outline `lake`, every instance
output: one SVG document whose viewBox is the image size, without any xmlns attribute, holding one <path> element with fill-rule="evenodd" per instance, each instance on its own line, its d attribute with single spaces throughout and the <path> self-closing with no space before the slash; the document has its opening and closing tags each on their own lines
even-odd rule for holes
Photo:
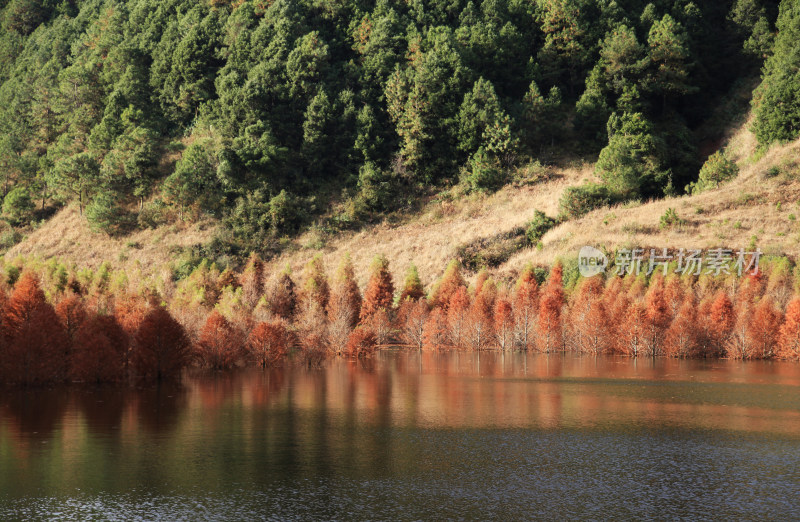
<svg viewBox="0 0 800 522">
<path fill-rule="evenodd" d="M 331 360 L 318 370 L 294 365 L 264 371 L 251 369 L 216 375 L 194 371 L 179 385 L 143 387 L 65 387 L 43 390 L 0 390 L 0 519 L 232 519 L 344 519 L 697 518 L 796 518 L 800 512 L 800 364 L 779 362 L 701 361 L 603 358 L 515 353 L 433 353 L 383 350 L 372 361 Z"/>
</svg>

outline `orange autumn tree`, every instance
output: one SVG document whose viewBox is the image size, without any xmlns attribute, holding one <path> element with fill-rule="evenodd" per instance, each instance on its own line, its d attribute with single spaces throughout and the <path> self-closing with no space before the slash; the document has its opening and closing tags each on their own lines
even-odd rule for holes
<svg viewBox="0 0 800 522">
<path fill-rule="evenodd" d="M 352 357 L 358 358 L 371 356 L 375 351 L 378 344 L 376 334 L 369 328 L 361 326 L 352 331 L 348 339 L 346 352 Z"/>
<path fill-rule="evenodd" d="M 423 340 L 425 327 L 429 312 L 428 303 L 422 299 L 415 300 L 407 299 L 402 302 L 398 311 L 398 325 L 403 342 L 412 347 L 418 349 L 422 349 L 424 342 Z"/>
<path fill-rule="evenodd" d="M 306 266 L 306 281 L 303 290 L 305 300 L 314 300 L 324 311 L 327 307 L 330 295 L 330 290 L 321 255 L 316 255 Z"/>
<path fill-rule="evenodd" d="M 90 383 L 106 383 L 122 381 L 126 376 L 125 356 L 128 348 L 129 338 L 114 316 L 108 315 L 95 315 L 82 322 L 76 333 L 76 339 L 71 368 L 71 378 L 78 381 Z"/>
<path fill-rule="evenodd" d="M 502 295 L 496 298 L 493 317 L 495 337 L 497 345 L 501 350 L 508 350 L 512 348 L 514 340 L 514 326 L 515 324 L 512 304 L 506 295 Z"/>
<path fill-rule="evenodd" d="M 441 350 L 446 348 L 448 343 L 448 323 L 446 315 L 443 309 L 437 307 L 432 310 L 427 319 L 425 325 L 422 338 L 423 348 L 427 350 Z"/>
<path fill-rule="evenodd" d="M 446 310 L 450 303 L 453 295 L 459 288 L 466 288 L 466 282 L 464 281 L 458 261 L 452 260 L 448 265 L 442 277 L 434 286 L 431 292 L 430 301 L 431 308 L 440 307 Z"/>
<path fill-rule="evenodd" d="M 534 347 L 536 321 L 539 305 L 539 287 L 533 271 L 533 267 L 529 265 L 523 270 L 516 287 L 513 304 L 514 329 L 515 343 L 523 350 L 527 350 Z"/>
<path fill-rule="evenodd" d="M 800 297 L 795 296 L 787 306 L 784 322 L 780 329 L 778 343 L 780 357 L 788 359 L 796 359 L 800 358 Z"/>
<path fill-rule="evenodd" d="M 540 300 L 537 329 L 539 350 L 543 352 L 551 352 L 559 349 L 563 346 L 561 314 L 565 301 L 563 286 L 563 267 L 559 261 L 552 268 Z"/>
<path fill-rule="evenodd" d="M 493 283 L 479 280 L 476 290 L 476 294 L 472 302 L 467 315 L 466 329 L 466 338 L 468 347 L 475 351 L 490 349 L 494 334 L 493 327 L 493 308 L 495 289 Z"/>
<path fill-rule="evenodd" d="M 166 309 L 160 306 L 155 306 L 149 310 L 141 322 L 134 337 L 133 367 L 140 378 L 155 380 L 161 380 L 179 377 L 181 372 L 191 362 L 192 354 L 190 342 L 183 328 L 169 313 Z"/>
<path fill-rule="evenodd" d="M 748 333 L 753 351 L 752 356 L 764 359 L 770 358 L 774 356 L 779 337 L 779 332 L 783 318 L 769 297 L 765 296 L 760 300 L 753 313 L 752 319 L 749 323 Z"/>
<path fill-rule="evenodd" d="M 449 340 L 453 347 L 460 350 L 466 346 L 467 339 L 468 313 L 470 309 L 470 302 L 466 287 L 461 286 L 457 288 L 450 298 L 446 313 Z"/>
<path fill-rule="evenodd" d="M 267 295 L 267 302 L 269 311 L 273 314 L 285 320 L 290 321 L 294 318 L 297 306 L 296 286 L 291 277 L 290 269 L 287 264 L 286 269 L 277 277 L 268 290 Z"/>
<path fill-rule="evenodd" d="M 365 291 L 360 317 L 362 323 L 368 323 L 370 320 L 379 310 L 390 311 L 392 306 L 394 293 L 394 287 L 391 274 L 389 271 L 389 261 L 383 256 L 377 256 L 373 262 L 371 275 Z"/>
<path fill-rule="evenodd" d="M 3 345 L 0 349 L 0 381 L 24 384 L 40 384 L 63 380 L 67 375 L 68 363 L 68 340 L 65 332 L 54 309 L 46 300 L 35 275 L 25 271 L 17 282 L 3 312 L 1 329 Z"/>
<path fill-rule="evenodd" d="M 709 322 L 710 326 L 709 332 L 710 336 L 710 352 L 706 355 L 721 355 L 724 351 L 730 339 L 736 319 L 732 302 L 725 291 L 719 290 L 715 296 L 711 305 L 710 310 Z"/>
<path fill-rule="evenodd" d="M 273 366 L 281 360 L 288 352 L 291 336 L 290 332 L 284 321 L 279 319 L 271 322 L 260 322 L 253 328 L 248 337 L 246 347 L 251 360 L 254 361 L 263 368 Z"/>
<path fill-rule="evenodd" d="M 198 358 L 203 365 L 215 370 L 223 370 L 233 367 L 239 358 L 242 350 L 242 336 L 219 311 L 214 310 L 208 317 L 200 333 L 196 349 Z"/>
<path fill-rule="evenodd" d="M 617 351 L 624 355 L 635 357 L 642 355 L 645 345 L 647 315 L 644 306 L 638 302 L 632 302 L 626 307 L 624 319 L 621 320 L 617 338 Z"/>
<path fill-rule="evenodd" d="M 425 297 L 425 292 L 416 267 L 414 264 L 411 264 L 406 274 L 403 286 L 399 298 L 399 303 L 402 303 L 407 300 L 415 301 Z"/>
<path fill-rule="evenodd" d="M 349 255 L 345 255 L 337 271 L 327 309 L 328 319 L 328 333 L 331 345 L 339 351 L 343 350 L 352 331 L 358 323 L 362 302 L 361 294 L 355 279 L 355 273 Z"/>
<path fill-rule="evenodd" d="M 86 311 L 83 302 L 80 297 L 75 294 L 70 292 L 61 299 L 56 305 L 55 310 L 61 322 L 70 341 L 74 341 L 76 333 L 86 318 Z"/>
<path fill-rule="evenodd" d="M 667 330 L 665 336 L 665 355 L 669 357 L 677 357 L 684 358 L 689 357 L 697 353 L 698 347 L 698 333 L 696 309 L 696 303 L 693 295 L 689 294 L 686 297 L 680 307 L 676 316 Z"/>
<path fill-rule="evenodd" d="M 648 290 L 645 296 L 646 322 L 646 334 L 644 338 L 644 354 L 654 357 L 662 355 L 662 351 L 665 332 L 669 325 L 671 317 L 670 312 L 665 296 L 664 283 L 663 278 L 658 272 L 654 277 Z"/>
<path fill-rule="evenodd" d="M 239 280 L 243 293 L 244 304 L 250 308 L 254 308 L 264 293 L 264 263 L 256 253 L 251 254 Z"/>
</svg>

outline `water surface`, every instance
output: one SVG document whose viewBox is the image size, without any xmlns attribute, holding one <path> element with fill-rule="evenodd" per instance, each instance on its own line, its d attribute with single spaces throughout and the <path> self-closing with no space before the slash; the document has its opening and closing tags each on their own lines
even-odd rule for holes
<svg viewBox="0 0 800 522">
<path fill-rule="evenodd" d="M 219 375 L 192 373 L 179 385 L 133 389 L 117 387 L 0 391 L 0 519 L 231 519 L 276 518 L 315 519 L 524 518 L 795 518 L 800 512 L 800 364 L 771 362 L 688 361 L 485 353 L 435 354 L 387 350 L 368 362 L 335 360 L 316 370 L 295 366 L 265 371 L 249 370 Z"/>
</svg>

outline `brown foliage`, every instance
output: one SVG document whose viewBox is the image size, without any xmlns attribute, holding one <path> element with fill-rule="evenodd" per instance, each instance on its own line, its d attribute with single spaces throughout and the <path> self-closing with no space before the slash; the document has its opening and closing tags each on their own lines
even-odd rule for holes
<svg viewBox="0 0 800 522">
<path fill-rule="evenodd" d="M 75 347 L 72 355 L 71 376 L 74 380 L 91 383 L 99 383 L 118 382 L 124 379 L 126 375 L 126 356 L 128 348 L 129 338 L 114 316 L 104 315 L 95 315 L 82 322 L 75 335 Z"/>
<path fill-rule="evenodd" d="M 386 345 L 391 342 L 394 331 L 394 327 L 393 322 L 387 310 L 382 308 L 367 318 L 367 320 L 361 324 L 371 330 L 375 333 L 379 345 Z"/>
<path fill-rule="evenodd" d="M 486 291 L 486 285 L 482 285 L 482 291 L 476 295 L 472 302 L 467 317 L 466 332 L 467 346 L 474 350 L 484 350 L 489 348 L 494 337 L 493 324 L 492 294 Z"/>
<path fill-rule="evenodd" d="M 366 289 L 364 295 L 364 299 L 360 316 L 363 323 L 380 310 L 390 311 L 392 307 L 394 291 L 394 287 L 388 261 L 385 257 L 379 256 L 374 261 L 371 275 Z"/>
<path fill-rule="evenodd" d="M 509 350 L 513 346 L 514 336 L 514 326 L 515 324 L 512 305 L 507 297 L 501 296 L 495 300 L 494 317 L 494 328 L 495 336 L 498 347 L 502 350 Z"/>
<path fill-rule="evenodd" d="M 54 309 L 46 300 L 33 273 L 26 272 L 21 276 L 3 311 L 2 330 L 2 347 L 0 347 L 0 380 L 10 383 L 37 384 L 63 380 L 66 376 L 68 364 L 68 340 Z"/>
<path fill-rule="evenodd" d="M 451 261 L 442 277 L 434 287 L 431 296 L 430 303 L 431 307 L 439 307 L 447 309 L 452 299 L 452 295 L 460 288 L 466 288 L 466 284 L 461 273 L 460 266 L 457 261 Z"/>
<path fill-rule="evenodd" d="M 665 332 L 669 325 L 671 317 L 670 310 L 665 299 L 663 279 L 660 274 L 656 274 L 646 295 L 646 332 L 644 348 L 645 355 L 654 356 L 662 355 L 663 343 Z"/>
<path fill-rule="evenodd" d="M 769 297 L 763 297 L 755 308 L 752 316 L 748 322 L 748 335 L 752 350 L 749 356 L 763 359 L 770 358 L 775 355 L 775 351 L 778 340 L 778 336 L 782 320 L 781 314 L 775 307 Z"/>
<path fill-rule="evenodd" d="M 450 298 L 450 301 L 446 309 L 447 313 L 448 336 L 451 345 L 457 349 L 462 349 L 466 347 L 467 339 L 467 328 L 469 320 L 470 301 L 466 288 L 462 286 L 457 288 Z"/>
<path fill-rule="evenodd" d="M 404 343 L 418 349 L 422 348 L 424 343 L 423 340 L 426 322 L 429 314 L 429 310 L 428 305 L 425 301 L 421 300 L 406 300 L 402 302 L 398 311 L 398 320 L 401 337 Z"/>
<path fill-rule="evenodd" d="M 354 269 L 347 255 L 339 267 L 327 308 L 329 341 L 334 350 L 339 352 L 345 349 L 350 334 L 357 323 L 362 304 L 362 300 L 358 286 L 355 280 Z"/>
<path fill-rule="evenodd" d="M 551 352 L 563 347 L 561 316 L 564 303 L 563 278 L 563 266 L 558 262 L 552 269 L 540 301 L 537 323 L 538 337 L 538 350 L 545 352 Z"/>
<path fill-rule="evenodd" d="M 780 329 L 779 338 L 779 355 L 783 358 L 792 359 L 796 359 L 800 358 L 800 297 L 795 296 L 788 304 L 785 316 L 785 320 Z"/>
<path fill-rule="evenodd" d="M 429 350 L 440 350 L 446 348 L 449 340 L 448 325 L 446 315 L 443 309 L 438 307 L 433 309 L 428 316 L 423 333 L 423 348 Z"/>
<path fill-rule="evenodd" d="M 720 290 L 716 294 L 710 309 L 710 327 L 709 331 L 711 343 L 709 347 L 710 351 L 707 355 L 717 355 L 721 354 L 724 347 L 729 341 L 736 320 L 731 299 L 728 296 L 724 291 Z"/>
<path fill-rule="evenodd" d="M 252 253 L 240 278 L 240 283 L 243 293 L 244 304 L 250 308 L 254 308 L 264 293 L 264 263 L 257 254 Z"/>
<path fill-rule="evenodd" d="M 288 321 L 293 320 L 296 310 L 297 304 L 296 287 L 288 271 L 284 271 L 273 283 L 269 289 L 267 297 L 268 307 L 271 313 Z"/>
<path fill-rule="evenodd" d="M 61 322 L 70 341 L 74 341 L 76 333 L 86 318 L 86 311 L 82 300 L 74 293 L 70 292 L 61 299 L 56 305 L 55 310 Z"/>
<path fill-rule="evenodd" d="M 152 308 L 144 317 L 134 337 L 133 365 L 138 376 L 145 379 L 160 380 L 179 377 L 182 370 L 190 363 L 192 354 L 190 343 L 183 328 L 169 313 L 165 308 L 158 306 Z"/>
<path fill-rule="evenodd" d="M 515 340 L 520 349 L 527 350 L 534 347 L 536 324 L 539 306 L 539 288 L 532 269 L 527 268 L 521 276 L 516 289 L 513 306 L 513 314 L 515 321 L 514 330 Z"/>
<path fill-rule="evenodd" d="M 666 332 L 665 339 L 665 355 L 672 357 L 679 357 L 684 358 L 692 356 L 698 353 L 699 345 L 698 339 L 699 335 L 697 324 L 696 307 L 696 303 L 692 295 L 688 295 L 684 300 L 675 317 Z"/>
<path fill-rule="evenodd" d="M 316 255 L 306 266 L 307 275 L 303 291 L 303 301 L 313 300 L 318 303 L 322 310 L 326 310 L 330 296 L 330 290 L 321 255 Z"/>
<path fill-rule="evenodd" d="M 645 344 L 647 316 L 645 308 L 639 302 L 633 302 L 627 308 L 624 318 L 620 323 L 619 333 L 617 339 L 617 349 L 620 354 L 636 357 L 643 354 Z"/>
<path fill-rule="evenodd" d="M 359 327 L 352 331 L 347 342 L 347 353 L 353 357 L 369 357 L 375 352 L 377 345 L 377 338 L 375 334 L 371 329 L 363 327 Z"/>
<path fill-rule="evenodd" d="M 262 367 L 269 367 L 274 365 L 279 361 L 287 354 L 291 340 L 291 335 L 284 321 L 279 320 L 270 322 L 261 322 L 256 325 L 250 333 L 246 346 L 251 359 Z"/>
<path fill-rule="evenodd" d="M 240 333 L 215 309 L 208 317 L 200 333 L 196 349 L 198 358 L 203 365 L 215 370 L 221 370 L 233 367 L 241 355 L 243 342 Z"/>
</svg>

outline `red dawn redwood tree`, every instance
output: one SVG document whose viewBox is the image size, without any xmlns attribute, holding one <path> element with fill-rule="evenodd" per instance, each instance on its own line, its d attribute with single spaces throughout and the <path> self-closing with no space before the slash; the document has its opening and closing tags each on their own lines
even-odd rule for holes
<svg viewBox="0 0 800 522">
<path fill-rule="evenodd" d="M 17 282 L 3 312 L 2 329 L 2 347 L 0 347 L 0 381 L 25 384 L 41 384 L 63 380 L 66 376 L 69 362 L 67 358 L 68 340 L 65 332 L 53 307 L 47 302 L 36 278 L 31 272 L 25 272 Z"/>
<path fill-rule="evenodd" d="M 196 349 L 198 357 L 202 364 L 214 370 L 223 370 L 233 367 L 239 358 L 243 347 L 242 337 L 238 332 L 219 311 L 214 310 L 208 317 L 200 333 Z"/>
<path fill-rule="evenodd" d="M 558 262 L 552 267 L 547 283 L 540 299 L 537 328 L 539 350 L 543 352 L 551 352 L 563 347 L 562 330 L 562 310 L 565 300 L 563 286 L 563 266 Z"/>
<path fill-rule="evenodd" d="M 383 256 L 377 256 L 373 262 L 371 275 L 365 291 L 360 317 L 362 323 L 367 323 L 372 316 L 381 310 L 390 312 L 392 307 L 394 295 L 394 287 L 391 274 L 389 271 L 389 261 Z"/>
<path fill-rule="evenodd" d="M 800 358 L 800 297 L 797 296 L 788 303 L 784 321 L 780 329 L 778 344 L 780 357 L 790 359 L 795 359 Z"/>
<path fill-rule="evenodd" d="M 287 354 L 290 343 L 290 333 L 284 321 L 280 320 L 258 323 L 249 334 L 246 345 L 247 350 L 251 359 L 263 368 L 273 366 Z"/>
<path fill-rule="evenodd" d="M 75 337 L 75 345 L 70 373 L 72 379 L 89 383 L 105 383 L 122 381 L 126 376 L 126 356 L 128 348 L 129 338 L 114 316 L 110 315 L 96 315 L 85 320 L 77 330 Z"/>
<path fill-rule="evenodd" d="M 251 254 L 240 278 L 240 283 L 243 293 L 242 297 L 245 304 L 250 309 L 254 308 L 264 293 L 264 263 L 256 253 Z"/>
<path fill-rule="evenodd" d="M 190 342 L 183 328 L 169 313 L 166 309 L 159 305 L 150 309 L 144 317 L 139 326 L 134 337 L 133 365 L 138 376 L 144 379 L 161 380 L 178 377 L 183 369 L 188 366 L 191 361 L 192 355 Z"/>
<path fill-rule="evenodd" d="M 454 260 L 449 263 L 444 274 L 434 287 L 431 293 L 430 304 L 432 308 L 439 307 L 447 309 L 451 301 L 453 294 L 460 288 L 466 288 L 466 283 L 461 273 L 459 262 Z"/>
<path fill-rule="evenodd" d="M 466 287 L 461 286 L 457 288 L 450 298 L 450 301 L 447 307 L 447 314 L 448 334 L 450 342 L 455 349 L 462 349 L 466 346 L 467 338 L 467 327 L 469 319 L 470 302 Z"/>
<path fill-rule="evenodd" d="M 297 306 L 296 286 L 291 276 L 288 266 L 273 282 L 267 292 L 267 302 L 269 311 L 280 318 L 290 321 L 294 318 Z"/>
<path fill-rule="evenodd" d="M 413 300 L 407 299 L 402 302 L 398 311 L 398 324 L 403 342 L 417 349 L 422 349 L 423 345 L 423 337 L 426 323 L 429 313 L 428 305 L 426 301 L 422 299 Z"/>
<path fill-rule="evenodd" d="M 693 296 L 689 294 L 685 298 L 679 309 L 677 314 L 666 331 L 665 340 L 665 354 L 669 357 L 677 357 L 684 358 L 692 356 L 696 354 L 698 349 L 698 331 L 696 309 L 697 305 Z"/>
<path fill-rule="evenodd" d="M 780 327 L 783 319 L 780 313 L 775 307 L 770 297 L 766 296 L 759 301 L 754 310 L 753 315 L 749 324 L 748 334 L 753 348 L 752 356 L 764 359 L 774 357 L 778 343 Z"/>
<path fill-rule="evenodd" d="M 352 357 L 368 357 L 374 354 L 377 347 L 377 338 L 374 332 L 368 328 L 360 326 L 351 332 L 347 342 L 347 353 Z"/>
<path fill-rule="evenodd" d="M 446 314 L 442 308 L 438 307 L 432 310 L 426 321 L 423 333 L 423 348 L 427 350 L 441 350 L 446 348 L 449 340 L 448 323 Z"/>
<path fill-rule="evenodd" d="M 495 300 L 494 315 L 494 329 L 497 346 L 502 350 L 508 350 L 512 348 L 514 339 L 514 321 L 513 308 L 509 299 L 504 294 Z"/>
<path fill-rule="evenodd" d="M 539 289 L 532 268 L 526 266 L 517 284 L 513 302 L 514 332 L 515 340 L 517 344 L 521 349 L 526 350 L 533 348 L 535 343 L 536 318 L 537 318 L 539 303 Z"/>
<path fill-rule="evenodd" d="M 732 302 L 728 296 L 724 291 L 720 290 L 715 296 L 711 305 L 709 321 L 711 342 L 709 355 L 719 355 L 723 353 L 731 335 L 735 322 L 735 316 Z"/>
</svg>

